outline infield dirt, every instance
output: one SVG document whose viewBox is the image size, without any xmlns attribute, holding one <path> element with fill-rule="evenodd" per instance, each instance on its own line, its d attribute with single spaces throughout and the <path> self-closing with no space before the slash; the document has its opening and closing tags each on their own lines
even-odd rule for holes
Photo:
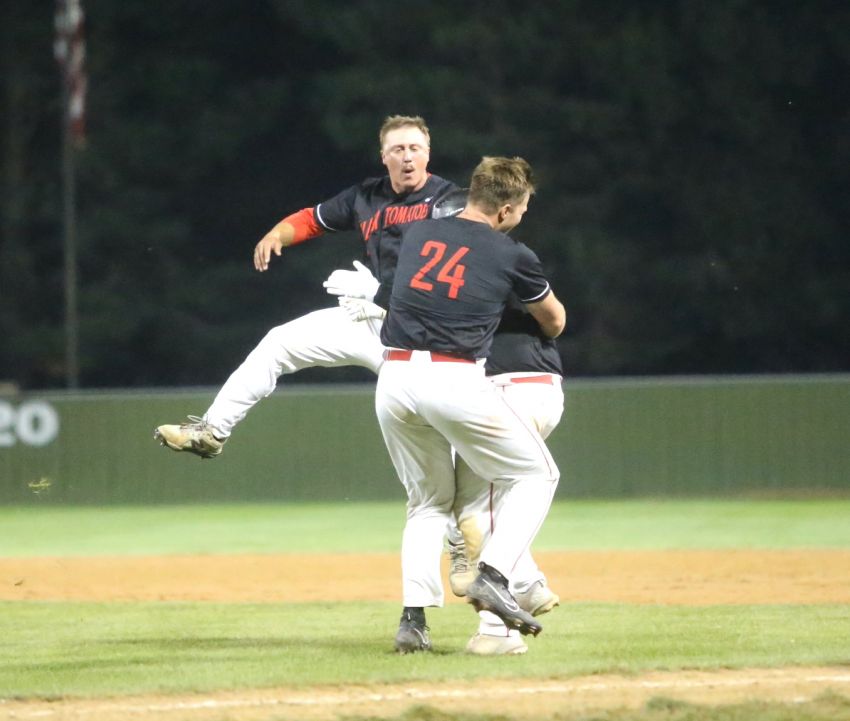
<svg viewBox="0 0 850 721">
<path fill-rule="evenodd" d="M 293 554 L 289 555 L 133 556 L 81 558 L 71 557 L 0 558 L 0 600 L 184 600 L 237 602 L 334 601 L 396 601 L 400 599 L 400 567 L 398 554 Z M 570 601 L 581 601 L 674 604 L 850 603 L 850 550 L 753 551 L 726 550 L 722 551 L 542 552 L 534 554 L 552 586 Z M 330 587 L 326 578 L 335 578 Z"/>
</svg>

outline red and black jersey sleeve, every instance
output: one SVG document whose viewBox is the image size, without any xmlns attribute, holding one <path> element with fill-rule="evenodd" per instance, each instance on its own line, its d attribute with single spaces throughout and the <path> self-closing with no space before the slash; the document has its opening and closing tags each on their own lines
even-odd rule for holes
<svg viewBox="0 0 850 721">
<path fill-rule="evenodd" d="M 359 226 L 355 212 L 356 201 L 360 188 L 358 184 L 344 190 L 333 197 L 318 204 L 315 208 L 314 213 L 316 221 L 326 230 L 331 232 L 338 231 L 355 230 Z"/>
</svg>

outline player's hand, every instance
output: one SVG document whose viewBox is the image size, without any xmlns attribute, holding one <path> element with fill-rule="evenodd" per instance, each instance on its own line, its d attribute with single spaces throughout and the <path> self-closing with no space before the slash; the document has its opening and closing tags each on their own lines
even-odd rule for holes
<svg viewBox="0 0 850 721">
<path fill-rule="evenodd" d="M 253 258 L 254 266 L 256 270 L 262 272 L 267 270 L 272 253 L 279 257 L 282 251 L 283 245 L 282 241 L 279 236 L 272 232 L 270 232 L 263 237 L 255 246 Z"/>
<path fill-rule="evenodd" d="M 367 267 L 358 261 L 353 261 L 356 271 L 343 270 L 339 269 L 334 271 L 323 284 L 329 294 L 354 298 L 363 298 L 369 301 L 373 300 L 380 285 L 379 281 L 373 276 Z"/>
<path fill-rule="evenodd" d="M 369 318 L 374 318 L 383 319 L 386 315 L 386 310 L 376 304 L 361 298 L 354 298 L 346 296 L 339 296 L 339 304 L 347 313 L 352 320 L 356 322 L 363 321 Z"/>
</svg>

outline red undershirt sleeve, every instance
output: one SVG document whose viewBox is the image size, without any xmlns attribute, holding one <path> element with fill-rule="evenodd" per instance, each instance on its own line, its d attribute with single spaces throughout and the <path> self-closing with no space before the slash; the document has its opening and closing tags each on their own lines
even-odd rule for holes
<svg viewBox="0 0 850 721">
<path fill-rule="evenodd" d="M 305 208 L 284 218 L 282 222 L 288 222 L 294 229 L 294 235 L 291 245 L 295 245 L 320 235 L 324 233 L 324 228 L 316 221 L 314 208 Z"/>
</svg>

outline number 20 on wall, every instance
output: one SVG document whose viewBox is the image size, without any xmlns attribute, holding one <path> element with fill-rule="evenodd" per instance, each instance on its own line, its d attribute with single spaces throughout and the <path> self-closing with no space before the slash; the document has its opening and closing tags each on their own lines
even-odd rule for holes
<svg viewBox="0 0 850 721">
<path fill-rule="evenodd" d="M 463 278 L 466 266 L 459 262 L 470 249 L 463 245 L 440 267 L 436 279 L 439 282 L 448 284 L 448 298 L 457 299 L 459 290 L 465 283 Z M 428 260 L 413 277 L 410 282 L 410 287 L 430 292 L 434 289 L 433 283 L 423 280 L 424 276 L 442 260 L 447 250 L 446 243 L 434 240 L 429 240 L 423 246 L 420 255 L 425 256 L 430 256 Z"/>
<path fill-rule="evenodd" d="M 60 426 L 58 413 L 49 403 L 42 401 L 26 401 L 16 408 L 10 403 L 4 400 L 0 400 L 0 448 L 9 448 L 20 442 L 25 445 L 39 447 L 47 445 L 56 439 Z"/>
</svg>

